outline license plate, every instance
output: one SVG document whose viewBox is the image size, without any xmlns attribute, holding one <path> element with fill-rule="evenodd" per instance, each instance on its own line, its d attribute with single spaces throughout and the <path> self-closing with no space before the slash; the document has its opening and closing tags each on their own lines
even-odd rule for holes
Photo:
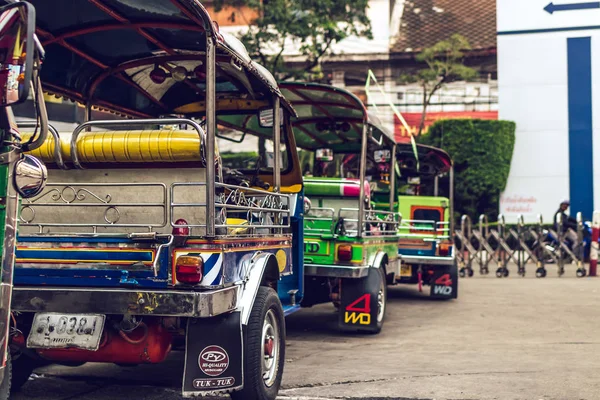
<svg viewBox="0 0 600 400">
<path fill-rule="evenodd" d="M 31 330 L 27 340 L 27 348 L 77 348 L 95 351 L 98 349 L 103 330 L 105 319 L 105 315 L 93 314 L 75 314 L 53 313 L 36 313 L 33 322 Z"/>
<path fill-rule="evenodd" d="M 412 277 L 412 266 L 410 265 L 403 265 L 401 266 L 400 275 L 402 277 Z"/>
</svg>

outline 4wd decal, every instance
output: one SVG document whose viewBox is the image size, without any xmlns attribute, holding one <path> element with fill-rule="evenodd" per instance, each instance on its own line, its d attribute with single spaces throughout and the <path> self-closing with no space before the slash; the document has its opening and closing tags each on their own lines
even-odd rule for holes
<svg viewBox="0 0 600 400">
<path fill-rule="evenodd" d="M 371 298 L 371 294 L 365 294 L 360 297 L 356 300 L 348 305 L 345 309 L 344 319 L 344 323 L 358 324 L 363 325 L 369 325 L 371 322 L 371 318 L 370 314 L 371 310 L 370 304 Z"/>
<path fill-rule="evenodd" d="M 434 274 L 431 279 L 431 296 L 439 298 L 457 298 L 458 282 L 458 275 L 456 272 L 456 266 L 448 268 L 440 268 L 436 269 Z"/>
<path fill-rule="evenodd" d="M 434 281 L 433 290 L 434 294 L 439 294 L 443 295 L 448 296 L 452 294 L 452 281 L 449 274 L 444 274 L 438 278 Z"/>
<path fill-rule="evenodd" d="M 320 243 L 318 242 L 309 242 L 305 241 L 304 244 L 304 251 L 307 253 L 315 253 L 319 252 L 320 248 Z"/>
</svg>

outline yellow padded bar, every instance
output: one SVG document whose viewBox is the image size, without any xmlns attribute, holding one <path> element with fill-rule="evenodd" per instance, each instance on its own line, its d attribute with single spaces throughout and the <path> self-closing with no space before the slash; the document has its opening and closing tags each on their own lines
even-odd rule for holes
<svg viewBox="0 0 600 400">
<path fill-rule="evenodd" d="M 78 137 L 77 147 L 80 163 L 120 163 L 175 162 L 200 161 L 200 139 L 196 131 L 170 130 L 132 130 L 124 131 L 83 132 Z M 46 163 L 55 163 L 54 157 L 55 141 L 51 134 L 42 146 L 30 153 Z M 60 147 L 64 162 L 72 162 L 70 146 L 71 134 L 60 134 Z M 30 137 L 32 133 L 23 133 L 24 141 Z"/>
</svg>

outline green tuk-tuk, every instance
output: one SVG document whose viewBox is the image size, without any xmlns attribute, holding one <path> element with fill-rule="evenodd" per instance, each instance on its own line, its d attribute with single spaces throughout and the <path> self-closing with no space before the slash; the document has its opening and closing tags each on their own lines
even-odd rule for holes
<svg viewBox="0 0 600 400">
<path fill-rule="evenodd" d="M 423 284 L 431 286 L 431 297 L 447 299 L 456 298 L 458 289 L 458 276 L 452 235 L 453 193 L 453 163 L 449 155 L 441 149 L 424 145 L 413 146 L 409 143 L 396 145 L 396 158 L 399 166 L 398 195 L 395 210 L 399 211 L 403 217 L 399 230 L 398 250 L 403 262 L 400 274 L 396 281 L 397 283 L 418 284 L 420 289 Z M 444 190 L 440 192 L 440 182 L 445 183 Z M 385 208 L 385 203 L 379 207 Z"/>
<path fill-rule="evenodd" d="M 386 303 L 386 283 L 393 282 L 399 271 L 400 264 L 397 251 L 399 215 L 391 206 L 388 210 L 375 210 L 372 205 L 373 195 L 383 189 L 390 193 L 394 191 L 395 140 L 374 115 L 368 113 L 363 103 L 353 94 L 345 90 L 326 85 L 302 83 L 281 83 L 281 90 L 292 103 L 298 114 L 292 121 L 297 146 L 304 151 L 300 155 L 303 170 L 305 202 L 304 239 L 305 294 L 302 305 L 307 306 L 332 301 L 339 309 L 339 325 L 344 330 L 378 333 L 384 322 Z"/>
</svg>

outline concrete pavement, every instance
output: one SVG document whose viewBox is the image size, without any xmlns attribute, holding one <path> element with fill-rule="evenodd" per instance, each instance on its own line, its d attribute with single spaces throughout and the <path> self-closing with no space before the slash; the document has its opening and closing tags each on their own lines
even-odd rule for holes
<svg viewBox="0 0 600 400">
<path fill-rule="evenodd" d="M 287 319 L 288 343 L 283 387 L 280 393 L 282 399 L 546 399 L 600 399 L 600 380 L 597 376 L 600 365 L 600 340 L 597 336 L 600 307 L 600 278 L 575 278 L 574 268 L 568 268 L 566 277 L 556 278 L 553 266 L 549 266 L 549 277 L 542 279 L 533 278 L 533 268 L 529 266 L 529 277 L 522 278 L 512 275 L 507 279 L 498 279 L 493 276 L 466 278 L 460 281 L 459 300 L 446 302 L 431 300 L 412 286 L 390 287 L 386 322 L 382 333 L 376 336 L 339 334 L 336 329 L 336 315 L 332 306 L 325 305 L 303 310 Z M 28 382 L 15 399 L 65 400 L 70 399 L 180 399 L 179 389 L 183 359 L 181 353 L 175 353 L 161 366 L 121 367 L 104 364 L 90 364 L 77 368 L 48 366 L 37 371 L 38 376 Z"/>
</svg>

